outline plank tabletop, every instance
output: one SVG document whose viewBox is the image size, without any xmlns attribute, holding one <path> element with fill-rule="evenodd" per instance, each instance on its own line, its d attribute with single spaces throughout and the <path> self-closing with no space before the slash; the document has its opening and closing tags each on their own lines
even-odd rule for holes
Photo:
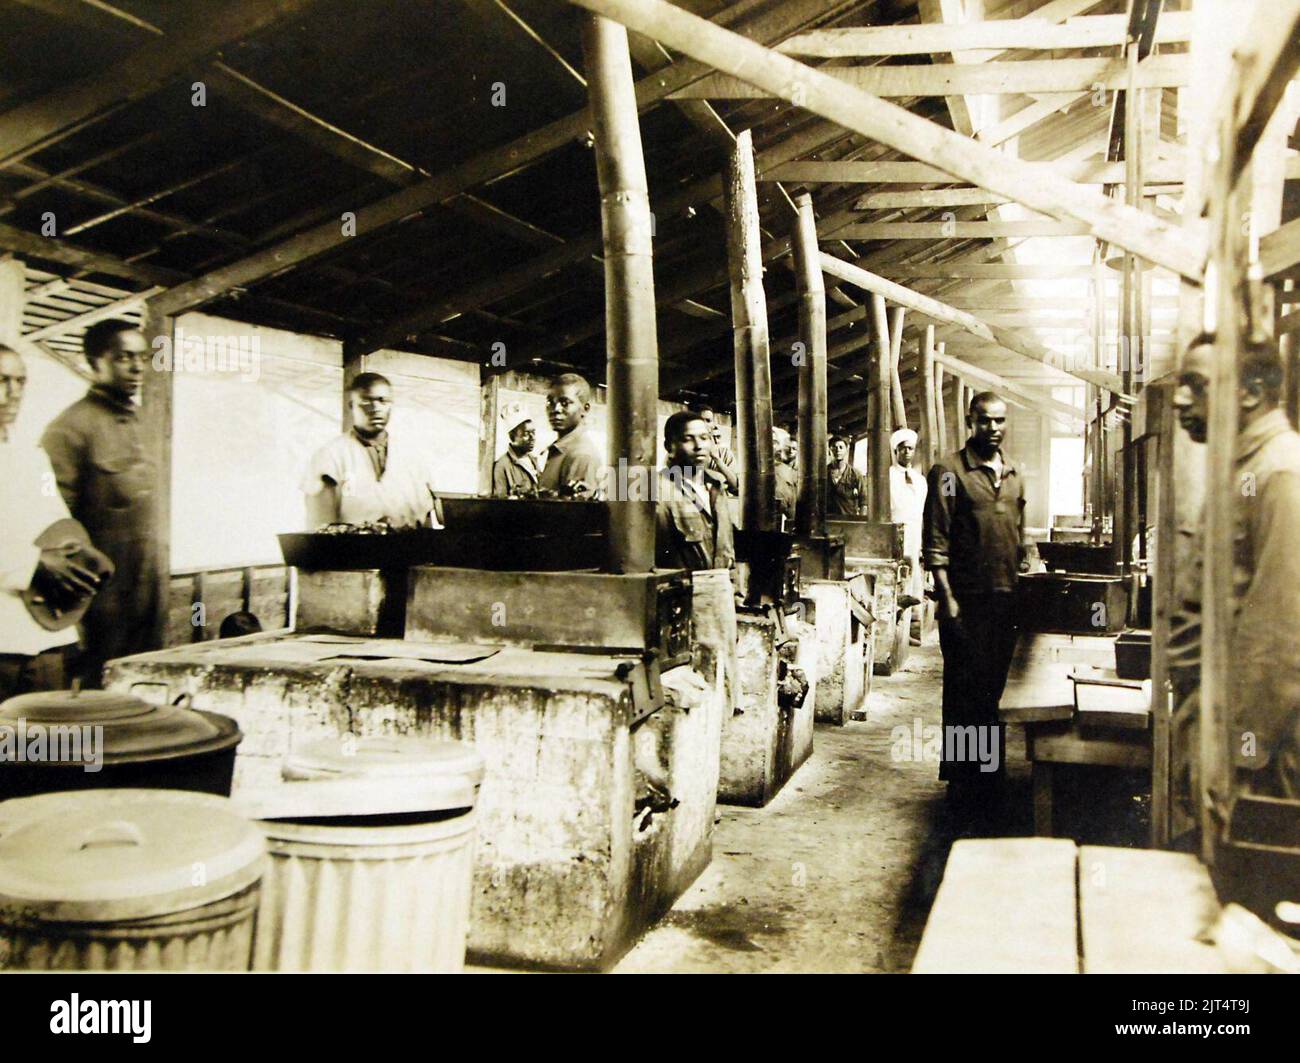
<svg viewBox="0 0 1300 1063">
<path fill-rule="evenodd" d="M 963 839 L 954 844 L 912 968 L 913 973 L 1077 973 L 1076 845 L 1071 840 L 1043 838 Z"/>
<path fill-rule="evenodd" d="M 1223 973 L 1225 969 L 1215 947 L 1200 939 L 1218 916 L 1219 903 L 1206 868 L 1191 854 L 1155 850 L 1084 846 L 1079 849 L 1079 909 L 1084 973 Z"/>
</svg>

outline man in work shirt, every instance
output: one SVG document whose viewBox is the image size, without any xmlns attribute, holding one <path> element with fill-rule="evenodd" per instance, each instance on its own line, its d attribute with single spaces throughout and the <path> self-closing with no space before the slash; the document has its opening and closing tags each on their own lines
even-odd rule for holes
<svg viewBox="0 0 1300 1063">
<path fill-rule="evenodd" d="M 773 427 L 774 476 L 777 510 L 782 520 L 782 530 L 788 530 L 792 527 L 797 506 L 798 486 L 798 476 L 793 464 L 793 452 L 791 436 L 787 429 L 780 427 Z"/>
<path fill-rule="evenodd" d="M 388 378 L 370 371 L 356 376 L 348 391 L 352 428 L 314 453 L 302 482 L 309 529 L 335 523 L 358 524 L 385 522 L 396 528 L 441 527 L 439 504 L 434 493 L 432 461 L 411 449 L 403 438 L 391 439 L 388 428 L 393 404 L 393 390 Z"/>
<path fill-rule="evenodd" d="M 506 452 L 494 463 L 492 475 L 492 497 L 532 498 L 538 495 L 539 472 L 532 453 L 536 443 L 536 432 L 531 418 L 520 404 L 510 404 L 501 414 L 502 426 L 508 434 L 508 446 Z"/>
<path fill-rule="evenodd" d="M 99 687 L 105 661 L 159 648 L 158 605 L 163 590 L 156 562 L 154 460 L 144 447 L 138 415 L 145 368 L 152 358 L 147 340 L 131 321 L 111 319 L 92 324 L 83 335 L 83 350 L 95 379 L 87 395 L 55 417 L 41 439 L 71 517 L 83 524 L 93 543 L 111 559 L 116 575 L 102 593 L 98 594 L 83 618 L 84 651 L 76 668 L 84 685 Z"/>
<path fill-rule="evenodd" d="M 1230 630 L 1231 691 L 1228 697 L 1230 752 L 1241 783 L 1254 792 L 1279 797 L 1300 797 L 1300 650 L 1296 646 L 1300 624 L 1300 553 L 1294 541 L 1300 522 L 1300 439 L 1279 404 L 1283 372 L 1272 340 L 1250 341 L 1241 355 L 1238 396 L 1238 430 L 1235 455 L 1240 490 L 1235 493 L 1232 594 L 1234 622 Z M 1171 620 L 1170 673 L 1180 703 L 1174 725 L 1188 732 L 1191 761 L 1199 759 L 1195 726 L 1199 712 L 1204 543 L 1202 526 L 1194 564 L 1178 576 L 1180 604 Z M 1173 401 L 1181 425 L 1195 442 L 1205 442 L 1208 435 L 1208 391 L 1215 339 L 1203 334 L 1188 348 Z M 1199 801 L 1192 799 L 1191 814 L 1199 813 Z"/>
<path fill-rule="evenodd" d="M 723 671 L 727 703 L 735 710 L 740 709 L 736 650 L 737 638 L 734 586 L 731 576 L 735 561 L 732 504 L 720 475 L 702 464 L 714 443 L 710 426 L 693 411 L 681 411 L 669 417 L 664 428 L 664 443 L 669 465 L 658 472 L 656 505 L 656 565 L 661 568 L 681 568 L 692 572 L 693 622 L 696 637 L 714 665 Z"/>
<path fill-rule="evenodd" d="M 701 405 L 696 411 L 709 427 L 711 436 L 711 445 L 708 457 L 708 466 L 723 477 L 729 494 L 738 498 L 739 492 L 738 465 L 733 451 L 723 443 L 721 426 L 717 421 L 715 412 L 711 406 Z"/>
<path fill-rule="evenodd" d="M 35 544 L 42 531 L 70 516 L 45 452 L 36 447 L 11 443 L 8 433 L 19 412 L 27 377 L 24 362 L 18 353 L 0 344 L 0 513 L 5 514 L 0 540 L 0 701 L 22 693 L 65 688 L 65 653 L 78 641 L 75 625 L 52 632 L 35 621 L 21 596 L 35 583 L 72 596 L 94 593 L 101 583 L 98 574 L 84 564 L 78 553 L 60 548 L 41 548 Z"/>
<path fill-rule="evenodd" d="M 934 575 L 944 669 L 942 703 L 944 746 L 939 778 L 959 784 L 949 790 L 957 798 L 971 795 L 969 783 L 1001 778 L 1005 759 L 1005 732 L 998 719 L 998 705 L 1005 685 L 1017 637 L 1015 594 L 1019 573 L 1026 570 L 1023 480 L 1001 448 L 1007 416 L 1006 403 L 991 391 L 974 395 L 966 418 L 971 434 L 962 449 L 939 460 L 930 470 L 922 533 L 922 552 L 925 565 Z M 987 772 L 972 751 L 982 744 L 988 750 L 996 737 L 998 754 L 996 771 Z M 974 728 L 996 728 L 996 732 L 978 731 Z"/>
<path fill-rule="evenodd" d="M 591 436 L 587 426 L 592 401 L 591 390 L 586 380 L 577 374 L 567 373 L 556 378 L 551 386 L 546 400 L 548 421 L 558 438 L 547 448 L 546 461 L 539 478 L 539 490 L 544 496 L 575 499 L 604 498 L 606 462 L 595 440 Z"/>
<path fill-rule="evenodd" d="M 869 490 L 866 479 L 850 462 L 851 443 L 845 436 L 833 435 L 829 439 L 830 458 L 828 469 L 827 511 L 829 516 L 855 516 L 863 513 L 866 509 Z"/>
</svg>

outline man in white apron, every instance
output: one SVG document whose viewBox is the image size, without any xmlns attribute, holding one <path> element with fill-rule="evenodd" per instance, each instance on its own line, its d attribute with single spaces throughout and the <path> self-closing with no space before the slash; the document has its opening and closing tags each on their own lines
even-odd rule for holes
<svg viewBox="0 0 1300 1063">
<path fill-rule="evenodd" d="M 309 528 L 313 530 L 332 523 L 360 524 L 384 521 L 396 528 L 442 526 L 433 484 L 433 463 L 429 457 L 410 448 L 402 437 L 390 438 L 388 425 L 393 403 L 391 382 L 379 373 L 359 373 L 348 391 L 353 428 L 315 452 L 302 482 Z"/>
</svg>

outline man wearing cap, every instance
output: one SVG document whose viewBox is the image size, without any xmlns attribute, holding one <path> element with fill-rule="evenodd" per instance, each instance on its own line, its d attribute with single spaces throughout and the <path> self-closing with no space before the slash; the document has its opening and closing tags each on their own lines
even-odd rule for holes
<svg viewBox="0 0 1300 1063">
<path fill-rule="evenodd" d="M 0 344 L 0 510 L 5 516 L 0 542 L 0 701 L 22 693 L 65 687 L 65 652 L 77 642 L 77 628 L 72 624 L 53 631 L 36 621 L 23 596 L 34 587 L 75 598 L 94 593 L 101 581 L 95 569 L 87 564 L 79 551 L 59 545 L 42 548 L 37 541 L 50 526 L 69 519 L 69 510 L 59 490 L 47 455 L 40 448 L 11 442 L 9 433 L 19 411 L 26 382 L 26 369 L 20 354 Z"/>
<path fill-rule="evenodd" d="M 832 435 L 829 440 L 830 459 L 828 469 L 827 511 L 830 516 L 854 516 L 863 513 L 866 508 L 869 491 L 866 479 L 850 462 L 850 442 L 846 436 Z"/>
<path fill-rule="evenodd" d="M 384 522 L 395 528 L 441 526 L 438 501 L 434 493 L 432 462 L 409 446 L 404 438 L 390 439 L 389 424 L 393 403 L 392 383 L 379 373 L 359 373 L 348 390 L 352 428 L 314 453 L 302 483 L 310 529 L 335 523 L 360 524 Z"/>
<path fill-rule="evenodd" d="M 531 418 L 519 403 L 511 403 L 503 410 L 501 416 L 502 426 L 508 435 L 508 445 L 504 454 L 494 462 L 492 477 L 492 497 L 505 498 L 535 498 L 538 492 L 539 471 L 535 463 L 532 452 L 536 443 L 536 432 Z"/>
<path fill-rule="evenodd" d="M 890 440 L 894 461 L 890 468 L 890 480 L 891 522 L 902 525 L 904 530 L 904 555 L 911 566 L 911 582 L 907 592 L 899 601 L 901 609 L 918 604 L 923 600 L 924 579 L 920 561 L 923 516 L 927 491 L 926 481 L 913 467 L 918 436 L 914 430 L 903 426 L 893 433 Z"/>
<path fill-rule="evenodd" d="M 773 426 L 773 446 L 775 489 L 777 510 L 783 521 L 781 530 L 788 529 L 794 521 L 798 494 L 798 476 L 793 463 L 794 453 L 790 433 L 785 427 Z"/>
<path fill-rule="evenodd" d="M 597 444 L 588 431 L 587 423 L 592 403 L 591 389 L 586 380 L 578 374 L 567 373 L 555 378 L 546 398 L 548 423 L 558 436 L 546 450 L 546 462 L 539 477 L 539 491 L 543 496 L 572 499 L 604 498 L 606 463 Z"/>
</svg>

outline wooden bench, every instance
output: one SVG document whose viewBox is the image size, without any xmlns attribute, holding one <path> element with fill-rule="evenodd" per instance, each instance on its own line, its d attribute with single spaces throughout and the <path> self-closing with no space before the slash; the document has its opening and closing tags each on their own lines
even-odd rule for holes
<svg viewBox="0 0 1300 1063">
<path fill-rule="evenodd" d="M 1082 847 L 1063 839 L 965 839 L 954 844 L 912 968 L 913 973 L 1222 973 L 1225 969 L 1214 946 L 1200 940 L 1218 915 L 1219 905 L 1206 869 L 1191 855 L 1154 850 Z"/>
</svg>

